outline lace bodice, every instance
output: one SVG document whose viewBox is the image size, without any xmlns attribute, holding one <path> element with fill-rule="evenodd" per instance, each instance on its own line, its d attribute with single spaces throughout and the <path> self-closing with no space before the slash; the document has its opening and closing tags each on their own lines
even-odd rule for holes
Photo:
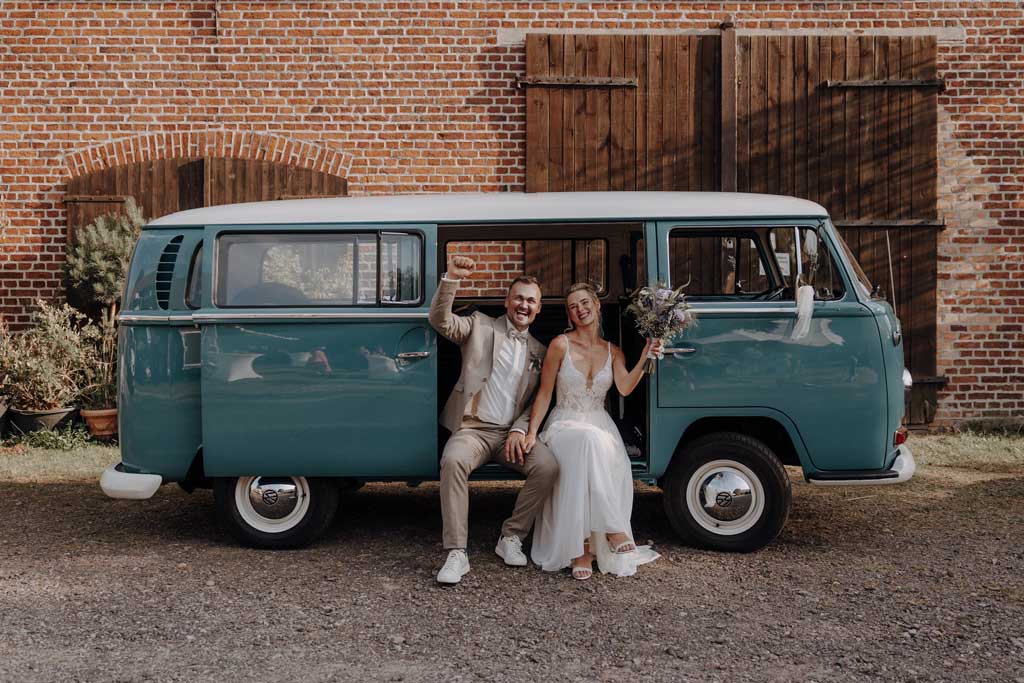
<svg viewBox="0 0 1024 683">
<path fill-rule="evenodd" d="M 557 378 L 556 387 L 557 409 L 581 413 L 605 410 L 605 398 L 613 382 L 610 342 L 609 342 L 607 359 L 604 365 L 594 376 L 592 383 L 588 388 L 587 377 L 572 364 L 571 353 L 567 350 Z"/>
</svg>

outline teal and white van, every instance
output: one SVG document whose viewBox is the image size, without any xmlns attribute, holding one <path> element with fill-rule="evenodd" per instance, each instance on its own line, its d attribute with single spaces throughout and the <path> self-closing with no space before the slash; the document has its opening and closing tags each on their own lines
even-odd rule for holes
<svg viewBox="0 0 1024 683">
<path fill-rule="evenodd" d="M 111 497 L 145 499 L 172 481 L 187 489 L 213 487 L 219 521 L 239 540 L 257 547 L 304 546 L 323 532 L 335 516 L 341 488 L 369 481 L 437 480 L 443 438 L 437 414 L 460 372 L 458 349 L 435 333 L 427 322 L 428 305 L 449 253 L 470 253 L 487 273 L 464 290 L 457 305 L 499 315 L 506 283 L 520 271 L 537 275 L 549 300 L 531 330 L 545 344 L 566 327 L 563 291 L 573 281 L 589 280 L 601 291 L 606 336 L 635 358 L 643 344 L 625 311 L 630 291 L 643 284 L 683 285 L 700 323 L 669 343 L 664 359 L 631 397 L 609 394 L 608 406 L 626 442 L 635 478 L 660 485 L 669 522 L 689 542 L 714 549 L 747 551 L 763 547 L 781 531 L 791 504 L 788 465 L 801 468 L 805 480 L 819 485 L 892 484 L 907 481 L 916 469 L 901 424 L 909 375 L 904 368 L 900 325 L 890 305 L 878 297 L 821 206 L 801 199 L 753 194 L 619 192 L 538 194 L 462 194 L 297 200 L 209 207 L 168 215 L 147 225 L 136 247 L 123 300 L 119 337 L 121 463 L 104 472 L 100 486 Z M 482 479 L 516 476 L 490 464 L 475 474 Z"/>
</svg>

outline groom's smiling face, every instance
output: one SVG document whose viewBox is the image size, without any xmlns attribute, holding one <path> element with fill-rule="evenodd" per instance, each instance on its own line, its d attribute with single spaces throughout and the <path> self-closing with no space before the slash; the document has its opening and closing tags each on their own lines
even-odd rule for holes
<svg viewBox="0 0 1024 683">
<path fill-rule="evenodd" d="M 505 303 L 508 318 L 518 330 L 526 330 L 535 319 L 541 308 L 541 290 L 536 284 L 521 282 L 516 282 L 509 289 Z"/>
</svg>

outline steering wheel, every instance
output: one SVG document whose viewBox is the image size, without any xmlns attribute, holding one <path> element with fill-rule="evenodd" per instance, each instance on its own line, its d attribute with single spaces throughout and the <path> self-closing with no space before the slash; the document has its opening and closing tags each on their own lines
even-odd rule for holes
<svg viewBox="0 0 1024 683">
<path fill-rule="evenodd" d="M 764 292 L 757 296 L 754 300 L 761 301 L 774 301 L 779 300 L 781 296 L 788 288 L 787 286 L 784 285 L 775 287 Z"/>
</svg>

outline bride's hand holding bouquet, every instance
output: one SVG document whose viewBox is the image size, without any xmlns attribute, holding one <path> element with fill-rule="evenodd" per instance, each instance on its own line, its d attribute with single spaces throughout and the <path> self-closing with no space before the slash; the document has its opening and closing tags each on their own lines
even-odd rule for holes
<svg viewBox="0 0 1024 683">
<path fill-rule="evenodd" d="M 635 317 L 638 332 L 648 340 L 644 352 L 648 359 L 646 371 L 653 374 L 655 367 L 654 360 L 663 358 L 663 342 L 681 333 L 695 322 L 694 314 L 682 291 L 685 285 L 673 290 L 657 283 L 652 287 L 643 287 L 636 291 L 627 310 Z"/>
</svg>

